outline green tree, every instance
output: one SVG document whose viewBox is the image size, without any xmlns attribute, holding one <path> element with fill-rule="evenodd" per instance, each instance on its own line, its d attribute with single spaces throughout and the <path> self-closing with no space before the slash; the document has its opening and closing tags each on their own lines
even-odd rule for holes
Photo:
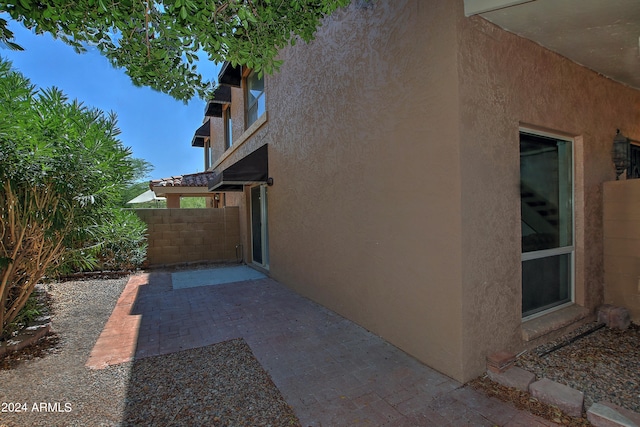
<svg viewBox="0 0 640 427">
<path fill-rule="evenodd" d="M 132 172 L 132 176 L 130 184 L 135 182 L 139 182 L 143 180 L 148 179 L 150 174 L 154 169 L 153 165 L 149 162 L 143 159 L 136 158 L 132 158 L 131 161 Z"/>
<path fill-rule="evenodd" d="M 114 66 L 124 68 L 134 84 L 148 86 L 182 100 L 189 100 L 196 94 L 206 100 L 211 94 L 212 84 L 198 72 L 199 55 L 205 54 L 209 60 L 219 63 L 226 61 L 247 66 L 260 73 L 271 73 L 281 65 L 281 61 L 276 58 L 279 50 L 289 44 L 294 44 L 298 38 L 306 42 L 312 40 L 322 18 L 338 8 L 349 4 L 350 0 L 160 0 L 155 1 L 111 0 L 0 0 L 0 12 L 7 12 L 10 17 L 38 33 L 47 32 L 74 46 L 77 51 L 83 51 L 87 45 L 94 46 L 111 61 Z M 5 20 L 0 19 L 0 41 L 12 48 L 19 49 Z"/>
<path fill-rule="evenodd" d="M 182 197 L 180 201 L 180 208 L 205 208 L 206 206 L 206 201 L 205 197 Z"/>
<path fill-rule="evenodd" d="M 112 209 L 119 199 L 121 187 L 132 179 L 134 169 L 130 151 L 117 139 L 119 131 L 115 114 L 106 114 L 97 109 L 90 108 L 77 101 L 70 101 L 57 89 L 37 90 L 26 77 L 11 68 L 11 63 L 0 57 L 0 325 L 3 331 L 23 307 L 36 284 L 47 272 L 65 265 L 68 258 L 90 260 L 85 242 L 95 242 L 100 235 L 100 224 L 104 224 L 117 215 Z"/>
</svg>

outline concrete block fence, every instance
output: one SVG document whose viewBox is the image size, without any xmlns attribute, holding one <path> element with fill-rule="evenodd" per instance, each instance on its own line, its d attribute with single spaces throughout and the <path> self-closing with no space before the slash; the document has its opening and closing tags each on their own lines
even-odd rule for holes
<svg viewBox="0 0 640 427">
<path fill-rule="evenodd" d="M 603 183 L 603 217 L 604 263 L 604 303 L 627 308 L 630 315 L 630 320 L 636 323 L 640 323 L 640 178 L 629 180 L 612 181 Z"/>
<path fill-rule="evenodd" d="M 233 262 L 238 261 L 236 247 L 240 244 L 239 207 L 223 207 L 225 208 L 183 209 L 135 209 L 136 214 L 148 225 L 148 244 L 147 259 L 149 267 L 187 263 L 212 262 Z"/>
</svg>

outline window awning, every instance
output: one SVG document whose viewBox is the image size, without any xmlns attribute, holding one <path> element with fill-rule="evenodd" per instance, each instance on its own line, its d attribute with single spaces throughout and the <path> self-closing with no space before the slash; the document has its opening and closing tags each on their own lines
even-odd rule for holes
<svg viewBox="0 0 640 427">
<path fill-rule="evenodd" d="M 205 108 L 205 116 L 212 117 L 222 117 L 223 106 L 231 103 L 231 87 L 229 86 L 220 85 L 213 91 L 213 98 L 209 100 Z"/>
<path fill-rule="evenodd" d="M 239 65 L 233 67 L 230 62 L 225 62 L 218 76 L 218 82 L 220 85 L 224 85 L 237 87 L 241 87 L 242 77 L 242 67 Z"/>
<path fill-rule="evenodd" d="M 204 147 L 206 139 L 210 137 L 210 119 L 207 119 L 195 132 L 191 143 L 193 147 Z"/>
<path fill-rule="evenodd" d="M 237 162 L 230 166 L 210 180 L 208 184 L 209 191 L 223 192 L 224 191 L 243 191 L 244 185 L 256 183 L 266 183 L 269 177 L 268 170 L 268 154 L 267 143 Z"/>
</svg>

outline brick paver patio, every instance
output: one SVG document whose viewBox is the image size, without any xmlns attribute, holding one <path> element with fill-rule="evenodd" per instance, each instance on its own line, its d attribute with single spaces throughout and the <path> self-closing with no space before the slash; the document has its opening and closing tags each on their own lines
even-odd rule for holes
<svg viewBox="0 0 640 427">
<path fill-rule="evenodd" d="M 174 290 L 171 281 L 171 273 L 155 272 L 131 277 L 95 346 L 87 363 L 88 367 L 99 368 L 137 358 L 170 353 L 242 337 L 271 377 L 304 426 L 386 425 L 391 426 L 553 426 L 557 425 L 477 392 L 429 368 L 365 329 L 293 292 L 271 278 Z"/>
</svg>

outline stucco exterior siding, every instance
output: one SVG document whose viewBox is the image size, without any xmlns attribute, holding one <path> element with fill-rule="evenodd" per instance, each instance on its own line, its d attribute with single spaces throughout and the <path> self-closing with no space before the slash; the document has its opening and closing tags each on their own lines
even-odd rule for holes
<svg viewBox="0 0 640 427">
<path fill-rule="evenodd" d="M 519 328 L 521 291 L 521 246 L 519 172 L 519 126 L 574 138 L 575 277 L 576 303 L 591 310 L 603 302 L 602 183 L 615 178 L 610 152 L 616 128 L 624 129 L 626 134 L 639 136 L 640 93 L 604 77 L 518 36 L 506 32 L 479 18 L 469 19 L 460 18 L 459 70 L 461 117 L 461 188 L 463 236 L 463 295 L 465 379 L 483 370 L 483 356 L 498 349 L 520 350 L 524 346 Z"/>
<path fill-rule="evenodd" d="M 357 2 L 325 19 L 313 42 L 286 48 L 280 53 L 284 63 L 279 72 L 265 77 L 266 113 L 259 124 L 245 131 L 242 89 L 233 89 L 234 147 L 229 150 L 219 149 L 214 171 L 220 172 L 263 145 L 268 143 L 269 175 L 274 180 L 268 191 L 269 273 L 273 278 L 365 327 L 432 367 L 462 382 L 483 373 L 486 355 L 500 350 L 521 351 L 537 340 L 522 321 L 521 216 L 519 131 L 522 127 L 572 139 L 574 163 L 575 301 L 569 324 L 604 301 L 602 185 L 615 178 L 610 152 L 616 128 L 640 141 L 640 92 L 609 80 L 538 45 L 503 30 L 478 17 L 465 18 L 462 0 L 380 0 L 372 2 Z M 243 193 L 227 193 L 226 204 L 240 206 L 240 228 L 246 261 L 251 262 L 250 191 L 248 185 Z M 222 120 L 215 125 L 215 144 L 223 148 Z"/>
<path fill-rule="evenodd" d="M 269 160 L 275 186 L 269 188 L 269 212 L 271 275 L 309 297 L 355 321 L 432 366 L 455 377 L 462 374 L 460 183 L 456 39 L 456 12 L 447 7 L 450 2 L 382 1 L 361 7 L 357 4 L 326 19 L 314 42 L 283 51 L 283 69 L 267 80 Z"/>
<path fill-rule="evenodd" d="M 633 322 L 640 323 L 640 179 L 613 181 L 605 183 L 603 195 L 604 205 L 604 249 L 605 289 L 604 302 L 617 306 L 622 306 L 628 309 Z"/>
</svg>

